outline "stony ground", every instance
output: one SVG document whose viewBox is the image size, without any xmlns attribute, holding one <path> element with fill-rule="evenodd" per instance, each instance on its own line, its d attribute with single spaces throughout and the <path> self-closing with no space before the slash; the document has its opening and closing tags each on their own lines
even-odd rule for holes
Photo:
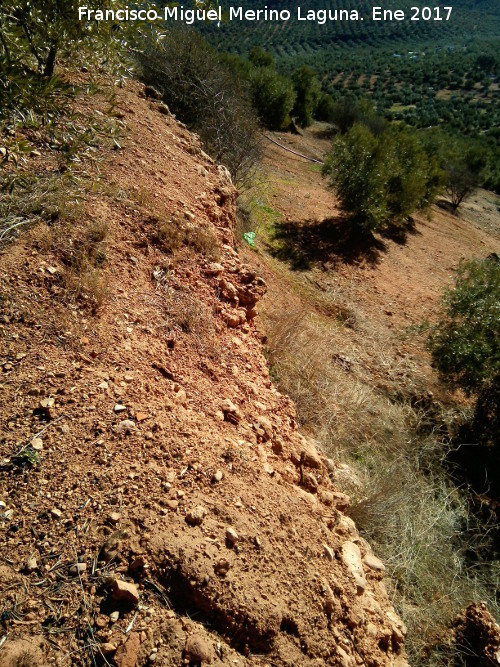
<svg viewBox="0 0 500 667">
<path fill-rule="evenodd" d="M 100 185 L 70 220 L 32 230 L 0 254 L 0 410 L 1 418 L 0 523 L 5 537 L 0 548 L 0 667 L 30 667 L 34 665 L 246 665 L 273 666 L 405 666 L 404 627 L 390 606 L 384 584 L 384 567 L 343 512 L 350 500 L 330 482 L 337 462 L 325 458 L 297 430 L 293 403 L 272 385 L 255 320 L 267 286 L 252 267 L 244 264 L 233 248 L 234 191 L 223 169 L 215 167 L 194 138 L 135 82 L 117 91 L 116 112 L 125 131 L 118 150 L 111 152 L 103 164 Z"/>
</svg>

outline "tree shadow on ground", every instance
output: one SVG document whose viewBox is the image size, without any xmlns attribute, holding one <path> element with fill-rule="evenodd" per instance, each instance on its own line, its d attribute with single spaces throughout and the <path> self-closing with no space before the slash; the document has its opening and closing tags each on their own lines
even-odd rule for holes
<svg viewBox="0 0 500 667">
<path fill-rule="evenodd" d="M 272 255 L 279 260 L 288 262 L 293 270 L 300 271 L 308 270 L 314 264 L 322 265 L 326 269 L 331 269 L 340 264 L 349 264 L 353 265 L 363 263 L 375 265 L 379 262 L 381 253 L 386 252 L 386 245 L 382 239 L 377 238 L 371 233 L 360 233 L 349 217 L 343 216 L 325 218 L 323 221 L 286 221 L 276 224 L 269 250 Z"/>
<path fill-rule="evenodd" d="M 391 241 L 399 245 L 406 245 L 409 236 L 421 235 L 421 232 L 417 229 L 416 224 L 413 218 L 408 221 L 406 221 L 404 226 L 395 224 L 387 226 L 380 234 L 383 238 Z"/>
<path fill-rule="evenodd" d="M 458 216 L 458 209 L 453 207 L 452 203 L 447 199 L 446 199 L 441 198 L 436 200 L 436 205 L 441 209 L 453 215 Z"/>
<path fill-rule="evenodd" d="M 311 134 L 315 137 L 319 139 L 332 139 L 338 132 L 337 128 L 332 124 L 318 127 L 313 127 L 311 130 Z"/>
</svg>

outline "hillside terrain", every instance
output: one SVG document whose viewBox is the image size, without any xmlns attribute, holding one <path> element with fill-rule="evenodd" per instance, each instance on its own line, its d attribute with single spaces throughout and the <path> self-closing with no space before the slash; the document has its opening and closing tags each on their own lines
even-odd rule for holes
<svg viewBox="0 0 500 667">
<path fill-rule="evenodd" d="M 92 188 L 66 216 L 34 227 L 2 250 L 0 257 L 1 361 L 0 404 L 2 419 L 0 487 L 1 521 L 5 537 L 0 548 L 1 667 L 56 665 L 242 665 L 305 666 L 405 666 L 404 638 L 406 629 L 388 599 L 382 563 L 345 513 L 350 500 L 332 481 L 341 462 L 317 451 L 314 441 L 299 433 L 294 404 L 272 383 L 255 320 L 258 306 L 268 287 L 255 266 L 234 250 L 234 190 L 223 168 L 218 168 L 202 151 L 198 141 L 136 82 L 115 90 L 114 112 L 124 134 L 106 155 Z M 89 117 L 105 114 L 107 99 L 86 97 L 78 101 Z M 34 171 L 48 168 L 39 150 L 26 158 Z"/>
</svg>

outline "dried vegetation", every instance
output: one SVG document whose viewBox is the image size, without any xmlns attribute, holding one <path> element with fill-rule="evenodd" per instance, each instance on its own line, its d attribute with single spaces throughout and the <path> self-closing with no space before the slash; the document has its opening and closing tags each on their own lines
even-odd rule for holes
<svg viewBox="0 0 500 667">
<path fill-rule="evenodd" d="M 395 360 L 374 326 L 353 309 L 346 327 L 341 318 L 331 318 L 339 306 L 344 313 L 344 301 L 334 294 L 331 306 L 312 301 L 310 312 L 275 309 L 267 318 L 268 351 L 274 377 L 281 389 L 294 399 L 302 427 L 317 439 L 324 451 L 336 461 L 347 461 L 355 473 L 342 474 L 344 469 L 339 469 L 336 481 L 354 500 L 348 512 L 388 567 L 392 600 L 408 627 L 407 649 L 412 665 L 450 665 L 463 658 L 460 647 L 450 645 L 449 629 L 457 614 L 474 600 L 485 600 L 492 611 L 498 613 L 494 591 L 498 589 L 499 568 L 483 565 L 481 555 L 490 545 L 492 525 L 480 525 L 471 512 L 467 493 L 454 487 L 443 464 L 450 442 L 448 428 L 453 414 L 431 398 L 408 359 Z M 361 339 L 376 351 L 367 362 Z"/>
</svg>

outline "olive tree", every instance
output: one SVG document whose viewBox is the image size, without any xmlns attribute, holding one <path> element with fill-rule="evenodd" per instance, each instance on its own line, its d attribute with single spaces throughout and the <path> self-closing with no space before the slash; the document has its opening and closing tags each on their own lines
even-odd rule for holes
<svg viewBox="0 0 500 667">
<path fill-rule="evenodd" d="M 362 231 L 367 232 L 380 230 L 389 225 L 405 225 L 414 211 L 427 208 L 432 202 L 441 186 L 443 176 L 434 159 L 429 157 L 413 131 L 401 127 L 389 126 L 379 134 L 375 134 L 365 124 L 357 123 L 348 132 L 335 138 L 323 170 L 330 178 L 330 186 L 335 189 L 345 210 L 351 214 L 353 223 Z"/>
<path fill-rule="evenodd" d="M 474 259 L 459 265 L 455 285 L 444 293 L 442 316 L 427 340 L 434 364 L 445 381 L 476 399 L 473 423 L 474 430 L 480 442 L 488 447 L 497 460 L 500 452 L 500 258 L 494 253 L 485 259 Z"/>
<path fill-rule="evenodd" d="M 106 30 L 96 22 L 89 23 L 79 20 L 78 11 L 79 3 L 74 0 L 3 0 L 0 4 L 0 56 L 5 68 L 15 68 L 49 77 L 53 76 L 58 55 L 63 51 L 74 51 L 78 45 L 101 30 Z M 112 4 L 112 0 L 91 0 L 85 4 L 103 9 Z"/>
</svg>

